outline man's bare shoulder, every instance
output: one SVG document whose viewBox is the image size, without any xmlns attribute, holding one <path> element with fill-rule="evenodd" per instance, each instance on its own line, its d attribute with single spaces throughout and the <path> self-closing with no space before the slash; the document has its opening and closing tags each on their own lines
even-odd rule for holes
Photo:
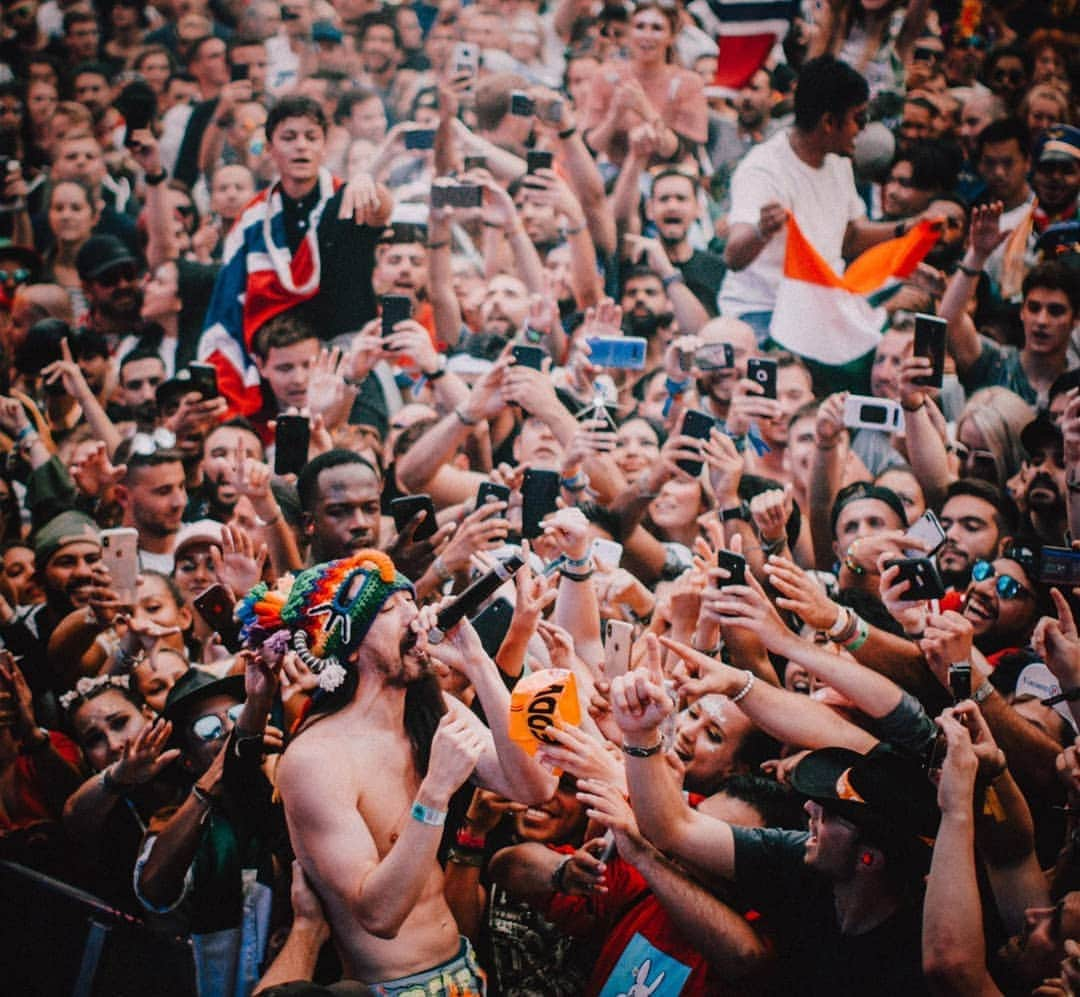
<svg viewBox="0 0 1080 997">
<path fill-rule="evenodd" d="M 346 730 L 331 717 L 312 724 L 295 736 L 289 743 L 279 763 L 277 774 L 279 785 L 283 792 L 307 785 L 325 786 L 330 785 L 350 785 L 357 781 L 356 767 L 338 763 L 349 749 L 350 739 Z"/>
</svg>

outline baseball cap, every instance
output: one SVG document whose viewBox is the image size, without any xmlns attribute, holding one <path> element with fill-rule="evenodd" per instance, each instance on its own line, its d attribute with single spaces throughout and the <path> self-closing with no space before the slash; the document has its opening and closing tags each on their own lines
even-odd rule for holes
<svg viewBox="0 0 1080 997">
<path fill-rule="evenodd" d="M 115 236 L 107 235 L 96 235 L 90 237 L 77 253 L 76 267 L 81 280 L 96 280 L 113 268 L 127 264 L 140 264 L 122 240 Z"/>
<path fill-rule="evenodd" d="M 1042 446 L 1049 444 L 1059 446 L 1063 445 L 1063 435 L 1061 430 L 1046 412 L 1042 412 L 1024 427 L 1020 435 L 1022 445 L 1029 454 L 1033 453 Z"/>
<path fill-rule="evenodd" d="M 1059 695 L 1062 691 L 1059 681 L 1043 662 L 1033 662 L 1025 667 L 1018 676 L 1015 689 L 1016 696 L 1032 695 L 1041 701 Z M 1067 701 L 1054 704 L 1051 708 L 1067 721 L 1071 729 L 1076 733 L 1076 722 Z"/>
<path fill-rule="evenodd" d="M 1035 157 L 1035 162 L 1040 163 L 1054 161 L 1066 161 L 1080 159 L 1080 128 L 1061 123 L 1053 125 L 1044 132 L 1037 145 Z"/>
<path fill-rule="evenodd" d="M 220 546 L 222 542 L 222 523 L 208 519 L 183 524 L 177 534 L 174 550 L 174 560 L 179 559 L 183 550 L 188 547 L 203 544 L 212 544 Z"/>
<path fill-rule="evenodd" d="M 222 678 L 215 677 L 211 672 L 197 666 L 191 666 L 177 681 L 168 694 L 163 711 L 164 718 L 175 723 L 184 718 L 201 702 L 215 695 L 226 694 L 234 696 L 242 702 L 245 697 L 244 675 L 229 675 Z"/>
<path fill-rule="evenodd" d="M 64 546 L 74 542 L 87 541 L 100 545 L 100 531 L 97 525 L 89 516 L 74 510 L 68 510 L 54 517 L 44 524 L 34 535 L 33 544 L 36 566 L 40 569 L 45 567 L 53 555 Z"/>
<path fill-rule="evenodd" d="M 841 489 L 834 503 L 831 514 L 831 525 L 834 532 L 839 517 L 843 509 L 850 503 L 866 499 L 875 499 L 883 502 L 896 512 L 904 528 L 908 525 L 907 514 L 902 502 L 897 494 L 889 488 L 873 484 L 869 482 L 862 481 L 850 484 Z"/>
</svg>

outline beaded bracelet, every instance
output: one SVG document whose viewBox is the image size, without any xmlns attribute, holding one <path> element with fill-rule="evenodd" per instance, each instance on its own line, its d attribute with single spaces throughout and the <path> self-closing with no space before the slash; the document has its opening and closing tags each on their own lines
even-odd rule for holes
<svg viewBox="0 0 1080 997">
<path fill-rule="evenodd" d="M 731 703 L 736 704 L 740 702 L 750 691 L 754 685 L 756 680 L 755 674 L 748 670 L 746 673 L 747 678 L 745 683 L 741 690 L 734 695 L 729 697 Z"/>
</svg>

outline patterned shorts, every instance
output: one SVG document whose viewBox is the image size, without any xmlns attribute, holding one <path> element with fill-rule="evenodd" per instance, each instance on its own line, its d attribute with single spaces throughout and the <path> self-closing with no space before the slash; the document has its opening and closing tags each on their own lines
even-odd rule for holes
<svg viewBox="0 0 1080 997">
<path fill-rule="evenodd" d="M 486 997 L 486 977 L 477 960 L 471 945 L 466 938 L 462 938 L 462 944 L 458 955 L 452 959 L 431 969 L 405 977 L 378 983 L 369 984 L 371 991 L 381 997 Z"/>
</svg>

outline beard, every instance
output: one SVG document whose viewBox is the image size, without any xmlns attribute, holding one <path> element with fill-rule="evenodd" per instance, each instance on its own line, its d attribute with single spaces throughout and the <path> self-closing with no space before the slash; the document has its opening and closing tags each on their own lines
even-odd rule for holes
<svg viewBox="0 0 1080 997">
<path fill-rule="evenodd" d="M 1026 496 L 1029 507 L 1042 513 L 1049 514 L 1064 513 L 1065 503 L 1056 483 L 1050 475 L 1039 473 L 1032 480 L 1028 487 Z"/>
<path fill-rule="evenodd" d="M 650 312 L 643 314 L 637 314 L 630 312 L 625 315 L 623 321 L 623 330 L 625 335 L 634 336 L 649 339 L 656 335 L 660 328 L 670 324 L 675 319 L 671 313 L 654 314 Z"/>
</svg>

